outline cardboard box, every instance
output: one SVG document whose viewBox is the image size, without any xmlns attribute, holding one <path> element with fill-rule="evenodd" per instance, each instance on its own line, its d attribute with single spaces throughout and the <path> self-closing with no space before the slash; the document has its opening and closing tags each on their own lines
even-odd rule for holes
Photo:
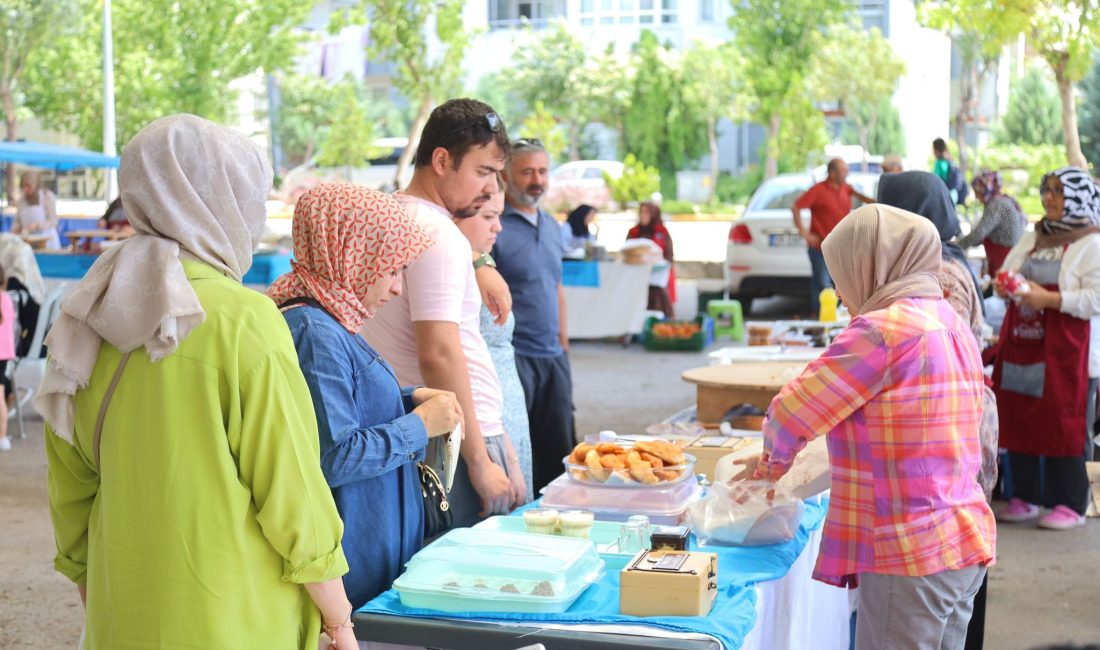
<svg viewBox="0 0 1100 650">
<path fill-rule="evenodd" d="M 620 610 L 622 614 L 641 617 L 654 616 L 704 616 L 709 614 L 714 604 L 717 591 L 717 555 L 712 553 L 659 550 L 645 550 L 638 554 L 620 573 Z"/>
<path fill-rule="evenodd" d="M 697 459 L 695 469 L 696 474 L 706 474 L 709 480 L 715 480 L 717 463 L 721 459 L 752 444 L 753 439 L 749 438 L 730 437 L 718 435 L 700 437 L 689 443 L 684 448 L 685 453 L 693 455 Z"/>
</svg>

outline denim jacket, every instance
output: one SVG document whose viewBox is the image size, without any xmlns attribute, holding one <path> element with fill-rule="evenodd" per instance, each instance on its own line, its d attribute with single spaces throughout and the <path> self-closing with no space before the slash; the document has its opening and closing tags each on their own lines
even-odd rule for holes
<svg viewBox="0 0 1100 650">
<path fill-rule="evenodd" d="M 412 388 L 401 388 L 391 367 L 359 336 L 348 332 L 326 312 L 313 306 L 300 306 L 284 311 L 316 412 L 320 441 L 320 462 L 345 526 L 342 545 L 351 570 L 343 578 L 350 601 L 356 609 L 389 588 L 410 558 L 423 544 L 423 501 L 416 464 L 424 458 L 428 437 L 423 421 L 412 413 Z"/>
</svg>

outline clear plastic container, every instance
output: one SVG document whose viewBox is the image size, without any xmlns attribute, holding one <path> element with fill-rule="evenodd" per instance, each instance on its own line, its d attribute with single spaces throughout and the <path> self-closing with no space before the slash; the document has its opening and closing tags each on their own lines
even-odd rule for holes
<svg viewBox="0 0 1100 650">
<path fill-rule="evenodd" d="M 680 464 L 645 470 L 636 475 L 626 468 L 603 468 L 593 469 L 582 463 L 574 462 L 571 455 L 563 458 L 566 474 L 575 481 L 589 485 L 647 489 L 653 489 L 684 481 L 694 477 L 695 457 L 685 453 L 685 461 Z M 631 449 L 630 443 L 621 444 L 625 450 Z M 652 483 L 643 482 L 646 475 Z"/>
<path fill-rule="evenodd" d="M 588 538 L 595 544 L 600 557 L 604 560 L 606 570 L 617 572 L 626 566 L 636 553 L 622 553 L 618 547 L 619 523 L 598 520 L 594 522 Z M 522 533 L 526 528 L 523 518 L 519 516 L 492 516 L 476 524 L 474 528 L 481 529 Z M 535 534 L 527 530 L 527 534 Z"/>
<path fill-rule="evenodd" d="M 642 514 L 648 516 L 653 525 L 677 525 L 686 520 L 688 508 L 700 497 L 702 489 L 694 478 L 671 484 L 643 490 L 632 487 L 613 487 L 605 485 L 596 486 L 578 482 L 564 475 L 551 482 L 543 491 L 540 507 L 562 510 L 578 508 L 593 511 L 597 520 L 623 522 L 633 515 Z"/>
<path fill-rule="evenodd" d="M 393 584 L 405 606 L 451 612 L 561 613 L 566 611 L 585 589 L 598 579 L 605 566 L 592 542 L 586 539 L 527 534 L 477 528 L 453 529 L 416 554 L 409 562 L 406 571 Z"/>
</svg>

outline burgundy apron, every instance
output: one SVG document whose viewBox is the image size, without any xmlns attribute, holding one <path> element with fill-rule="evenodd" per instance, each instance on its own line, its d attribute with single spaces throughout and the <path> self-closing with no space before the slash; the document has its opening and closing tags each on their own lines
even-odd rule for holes
<svg viewBox="0 0 1100 650">
<path fill-rule="evenodd" d="M 1082 454 L 1086 424 L 1090 322 L 1052 309 L 1039 311 L 1010 301 L 1000 336 L 1000 347 L 993 375 L 999 413 L 1000 445 L 1012 452 L 1044 456 L 1078 456 Z M 1020 270 L 1021 274 L 1047 289 L 1057 291 L 1061 260 L 1039 260 L 1029 257 Z"/>
<path fill-rule="evenodd" d="M 1001 268 L 1012 247 L 995 243 L 991 239 L 987 238 L 982 243 L 986 254 L 987 262 L 987 272 L 990 277 L 995 277 L 996 273 Z"/>
</svg>

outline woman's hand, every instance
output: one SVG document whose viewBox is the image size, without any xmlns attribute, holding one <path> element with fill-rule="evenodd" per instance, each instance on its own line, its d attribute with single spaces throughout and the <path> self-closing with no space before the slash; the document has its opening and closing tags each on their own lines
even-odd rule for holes
<svg viewBox="0 0 1100 650">
<path fill-rule="evenodd" d="M 1018 296 L 1021 304 L 1026 305 L 1038 311 L 1046 309 L 1061 310 L 1061 296 L 1060 292 L 1047 290 L 1042 285 L 1029 281 L 1030 289 L 1027 293 L 1022 294 Z"/>
<path fill-rule="evenodd" d="M 475 270 L 475 276 L 484 304 L 495 318 L 494 322 L 501 326 L 505 323 L 512 309 L 512 297 L 508 285 L 496 268 L 487 265 Z"/>
<path fill-rule="evenodd" d="M 340 628 L 337 632 L 336 637 L 329 646 L 329 650 L 358 650 L 359 646 L 352 627 Z"/>
<path fill-rule="evenodd" d="M 443 391 L 437 391 L 437 393 L 415 408 L 412 413 L 417 415 L 424 423 L 429 438 L 437 437 L 452 432 L 463 420 L 462 410 L 454 393 Z"/>
<path fill-rule="evenodd" d="M 517 508 L 523 505 L 527 502 L 526 494 L 527 488 L 522 469 L 518 462 L 518 458 L 513 456 L 507 460 L 507 473 L 512 486 L 512 499 L 513 497 L 512 509 Z"/>
<path fill-rule="evenodd" d="M 453 392 L 425 387 L 417 387 L 412 394 L 413 405 L 418 406 L 426 402 L 437 395 L 453 395 Z"/>
</svg>

